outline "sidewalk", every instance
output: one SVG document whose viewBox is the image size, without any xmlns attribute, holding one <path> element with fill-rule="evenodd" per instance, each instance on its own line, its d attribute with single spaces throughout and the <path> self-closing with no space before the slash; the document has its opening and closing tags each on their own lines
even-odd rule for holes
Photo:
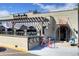
<svg viewBox="0 0 79 59">
<path fill-rule="evenodd" d="M 64 43 L 63 44 L 62 47 L 60 46 L 61 44 L 58 47 L 57 44 L 59 44 L 59 43 L 57 43 L 55 48 L 49 48 L 49 47 L 41 47 L 41 46 L 38 46 L 29 51 L 29 53 L 36 54 L 36 55 L 40 55 L 40 56 L 78 56 L 79 55 L 79 51 L 77 47 L 70 47 L 69 45 L 68 47 L 63 46 L 64 45 Z M 66 44 L 66 43 L 65 44 Z M 68 45 L 68 44 L 67 44 Z"/>
<path fill-rule="evenodd" d="M 7 48 L 5 49 L 7 50 L 0 52 L 0 56 L 37 56 L 37 55 L 29 53 L 26 53 L 19 51 L 13 49 Z"/>
</svg>

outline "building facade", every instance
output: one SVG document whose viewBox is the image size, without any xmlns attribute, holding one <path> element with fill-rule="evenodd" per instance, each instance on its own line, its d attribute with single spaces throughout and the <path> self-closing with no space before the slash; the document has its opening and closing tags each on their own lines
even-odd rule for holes
<svg viewBox="0 0 79 59">
<path fill-rule="evenodd" d="M 77 17 L 78 13 L 78 10 L 76 9 L 72 10 L 70 10 L 60 11 L 48 13 L 34 13 L 36 14 L 32 13 L 16 14 L 11 15 L 4 19 L 5 18 L 0 18 L 0 34 L 5 34 L 9 35 L 22 36 L 27 37 L 27 38 L 26 42 L 28 40 L 27 48 L 30 49 L 39 44 L 40 41 L 39 36 L 40 38 L 43 34 L 46 38 L 51 37 L 53 40 L 54 38 L 57 42 L 62 41 L 64 41 L 69 42 L 69 41 L 71 37 L 71 36 L 75 36 L 78 40 L 78 32 L 77 34 L 78 30 L 78 15 Z M 3 41 L 1 42 L 4 44 L 6 44 L 4 43 L 9 44 Z M 15 47 L 19 45 L 18 43 L 16 46 L 15 44 Z M 21 42 L 17 40 L 17 41 L 21 43 Z M 8 42 L 11 43 L 13 42 Z M 76 41 L 78 41 L 77 39 Z"/>
</svg>

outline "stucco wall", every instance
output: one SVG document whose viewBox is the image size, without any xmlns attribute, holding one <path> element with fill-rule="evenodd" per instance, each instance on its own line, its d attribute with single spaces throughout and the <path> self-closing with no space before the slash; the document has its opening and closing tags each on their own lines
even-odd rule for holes
<svg viewBox="0 0 79 59">
<path fill-rule="evenodd" d="M 28 14 L 28 17 L 37 17 L 41 16 L 44 17 L 53 16 L 55 19 L 57 24 L 58 24 L 60 19 L 62 18 L 65 19 L 69 19 L 74 29 L 75 28 L 77 31 L 78 29 L 78 10 L 76 9 L 72 10 L 70 10 L 60 11 L 48 13 L 36 14 Z"/>
<path fill-rule="evenodd" d="M 15 37 L 5 36 L 1 36 L 0 34 L 0 48 L 1 46 L 14 49 L 21 51 L 27 52 L 28 48 L 28 44 L 27 46 L 28 42 L 28 41 L 26 37 Z M 16 48 L 16 46 L 17 46 L 17 47 Z"/>
<path fill-rule="evenodd" d="M 9 20 L 12 19 L 13 19 L 13 15 L 12 14 L 10 15 L 4 16 L 0 16 L 0 20 L 8 20 L 9 18 Z"/>
<path fill-rule="evenodd" d="M 53 36 L 55 34 L 56 22 L 54 18 L 50 16 L 49 21 L 48 28 L 46 32 L 46 36 Z"/>
</svg>

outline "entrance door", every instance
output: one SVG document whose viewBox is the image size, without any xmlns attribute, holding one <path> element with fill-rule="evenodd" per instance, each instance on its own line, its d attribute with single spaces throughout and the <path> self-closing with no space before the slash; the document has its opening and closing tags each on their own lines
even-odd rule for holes
<svg viewBox="0 0 79 59">
<path fill-rule="evenodd" d="M 59 32 L 60 36 L 60 41 L 66 41 L 67 32 L 66 34 L 67 30 L 66 27 L 62 26 L 60 28 L 60 34 Z"/>
<path fill-rule="evenodd" d="M 68 26 L 64 25 L 60 25 L 60 26 L 57 30 L 57 34 L 56 32 L 57 36 L 57 39 L 60 41 L 69 41 L 70 35 L 70 30 Z"/>
</svg>

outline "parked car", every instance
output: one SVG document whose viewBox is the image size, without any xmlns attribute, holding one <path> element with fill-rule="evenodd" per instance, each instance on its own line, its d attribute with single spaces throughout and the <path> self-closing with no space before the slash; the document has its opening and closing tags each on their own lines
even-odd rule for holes
<svg viewBox="0 0 79 59">
<path fill-rule="evenodd" d="M 71 37 L 69 42 L 71 46 L 76 46 L 78 43 L 78 39 L 74 36 Z"/>
</svg>

